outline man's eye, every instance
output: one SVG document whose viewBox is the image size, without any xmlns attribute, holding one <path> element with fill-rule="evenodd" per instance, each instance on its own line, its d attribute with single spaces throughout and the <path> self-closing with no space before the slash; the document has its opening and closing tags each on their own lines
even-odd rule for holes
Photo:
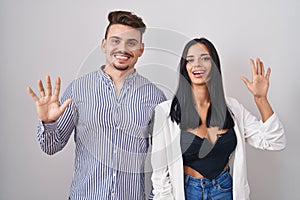
<svg viewBox="0 0 300 200">
<path fill-rule="evenodd" d="M 128 44 L 129 47 L 133 47 L 137 45 L 137 42 L 135 41 L 129 41 Z"/>
<path fill-rule="evenodd" d="M 120 40 L 116 39 L 112 39 L 111 42 L 111 43 L 115 45 L 120 43 Z"/>
</svg>

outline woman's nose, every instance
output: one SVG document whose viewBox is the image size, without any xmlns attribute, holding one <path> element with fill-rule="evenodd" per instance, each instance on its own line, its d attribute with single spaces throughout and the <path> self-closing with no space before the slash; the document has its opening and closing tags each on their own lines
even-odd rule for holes
<svg viewBox="0 0 300 200">
<path fill-rule="evenodd" d="M 201 62 L 200 60 L 196 60 L 194 63 L 194 67 L 200 67 L 202 63 Z"/>
</svg>

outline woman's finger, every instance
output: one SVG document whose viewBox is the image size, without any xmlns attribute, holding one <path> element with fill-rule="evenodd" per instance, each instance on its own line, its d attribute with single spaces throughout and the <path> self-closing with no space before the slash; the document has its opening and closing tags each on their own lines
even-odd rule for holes
<svg viewBox="0 0 300 200">
<path fill-rule="evenodd" d="M 257 72 L 254 61 L 253 59 L 250 59 L 250 62 L 252 74 L 252 80 L 257 74 Z"/>
<path fill-rule="evenodd" d="M 265 72 L 264 65 L 262 61 L 260 61 L 261 69 L 261 75 L 264 77 L 265 76 Z"/>
<path fill-rule="evenodd" d="M 246 77 L 242 76 L 241 79 L 243 81 L 248 88 L 250 83 L 249 81 Z"/>
<path fill-rule="evenodd" d="M 268 81 L 270 76 L 271 71 L 270 67 L 269 69 L 268 67 L 267 72 L 265 77 Z"/>
<path fill-rule="evenodd" d="M 262 75 L 262 69 L 261 62 L 259 58 L 256 59 L 257 73 L 258 75 Z"/>
</svg>

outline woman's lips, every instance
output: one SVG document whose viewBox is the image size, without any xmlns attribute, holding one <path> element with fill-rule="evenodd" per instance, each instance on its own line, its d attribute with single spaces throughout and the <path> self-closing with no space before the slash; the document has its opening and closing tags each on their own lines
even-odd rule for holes
<svg viewBox="0 0 300 200">
<path fill-rule="evenodd" d="M 193 73 L 194 77 L 199 78 L 201 78 L 205 72 L 205 70 L 199 70 L 191 72 Z"/>
</svg>

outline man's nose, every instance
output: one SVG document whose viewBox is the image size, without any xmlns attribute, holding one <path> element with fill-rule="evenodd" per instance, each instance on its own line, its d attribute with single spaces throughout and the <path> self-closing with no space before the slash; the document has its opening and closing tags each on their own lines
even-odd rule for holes
<svg viewBox="0 0 300 200">
<path fill-rule="evenodd" d="M 119 50 L 121 51 L 125 51 L 123 52 L 127 51 L 127 47 L 126 42 L 120 42 L 119 46 Z"/>
</svg>

